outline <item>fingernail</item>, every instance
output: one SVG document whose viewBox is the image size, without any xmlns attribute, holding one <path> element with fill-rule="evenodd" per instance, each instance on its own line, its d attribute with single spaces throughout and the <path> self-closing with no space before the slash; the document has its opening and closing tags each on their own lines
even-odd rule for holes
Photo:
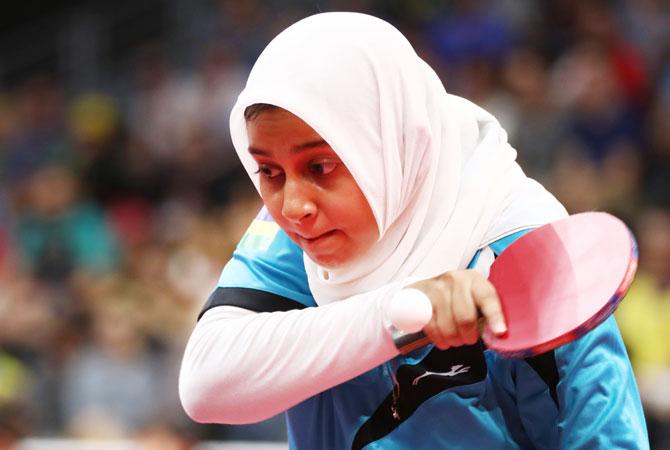
<svg viewBox="0 0 670 450">
<path fill-rule="evenodd" d="M 495 322 L 492 326 L 492 331 L 497 335 L 502 335 L 506 333 L 507 329 L 506 325 L 502 322 Z"/>
</svg>

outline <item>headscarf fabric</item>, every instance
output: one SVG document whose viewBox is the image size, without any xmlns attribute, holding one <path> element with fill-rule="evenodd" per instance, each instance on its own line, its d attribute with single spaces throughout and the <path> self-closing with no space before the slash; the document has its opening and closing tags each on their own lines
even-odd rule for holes
<svg viewBox="0 0 670 450">
<path fill-rule="evenodd" d="M 562 205 L 537 182 L 527 177 L 516 162 L 516 151 L 507 143 L 507 134 L 492 115 L 469 101 L 447 93 L 436 73 L 419 57 L 405 37 L 389 23 L 368 15 L 356 13 L 322 13 L 304 19 L 290 26 L 273 39 L 258 58 L 232 111 L 230 121 L 232 141 L 244 167 L 258 189 L 257 165 L 249 153 L 244 111 L 248 106 L 258 103 L 272 104 L 293 113 L 313 128 L 335 151 L 351 173 L 369 203 L 378 227 L 379 239 L 365 255 L 354 262 L 333 270 L 321 268 L 305 254 L 304 261 L 311 291 L 318 305 L 328 303 L 408 279 L 426 279 L 448 271 L 465 268 L 478 250 L 504 236 L 519 230 L 534 227 L 565 216 L 566 212 Z"/>
</svg>

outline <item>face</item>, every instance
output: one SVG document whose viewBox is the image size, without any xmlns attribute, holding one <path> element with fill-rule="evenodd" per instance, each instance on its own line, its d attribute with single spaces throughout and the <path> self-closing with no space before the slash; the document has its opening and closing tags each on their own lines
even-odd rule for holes
<svg viewBox="0 0 670 450">
<path fill-rule="evenodd" d="M 377 225 L 368 203 L 351 174 L 330 146 L 308 125 L 296 116 L 281 108 L 262 112 L 247 123 L 249 142 L 249 151 L 257 162 L 260 178 L 260 190 L 263 201 L 277 223 L 307 254 L 311 259 L 322 267 L 335 268 L 353 261 L 370 249 L 378 237 Z"/>
</svg>

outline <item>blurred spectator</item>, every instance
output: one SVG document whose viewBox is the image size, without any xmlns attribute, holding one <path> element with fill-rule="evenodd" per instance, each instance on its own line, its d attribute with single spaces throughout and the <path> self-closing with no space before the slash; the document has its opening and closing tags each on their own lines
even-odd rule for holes
<svg viewBox="0 0 670 450">
<path fill-rule="evenodd" d="M 127 137 L 121 123 L 120 112 L 116 103 L 110 96 L 100 93 L 89 93 L 73 99 L 69 117 L 70 136 L 77 152 L 82 182 L 86 192 L 93 200 L 110 209 L 115 225 L 119 226 L 122 233 L 129 232 L 131 236 L 122 235 L 123 239 L 136 239 L 132 227 L 124 227 L 127 214 L 131 214 L 130 220 L 138 220 L 137 214 L 146 216 L 151 205 L 165 199 L 165 169 L 167 164 L 154 155 L 150 147 L 139 137 Z"/>
<path fill-rule="evenodd" d="M 11 185 L 21 180 L 45 164 L 55 162 L 72 162 L 73 158 L 72 152 L 65 140 L 63 130 L 64 118 L 63 114 L 64 102 L 63 94 L 58 84 L 52 77 L 45 75 L 35 75 L 19 85 L 16 89 L 12 101 L 15 113 L 14 123 L 5 124 L 3 128 L 8 127 L 5 146 L 4 169 L 3 178 Z"/>
<path fill-rule="evenodd" d="M 667 57 L 666 53 L 670 46 L 670 14 L 667 3 L 662 0 L 636 0 L 622 3 L 623 10 L 621 15 L 626 24 L 627 35 L 645 55 L 647 65 L 653 69 Z"/>
<path fill-rule="evenodd" d="M 61 323 L 67 318 L 62 316 L 65 311 L 53 301 L 53 293 L 45 289 L 31 278 L 23 276 L 4 283 L 0 294 L 0 348 L 20 357 L 24 362 L 31 363 L 44 351 L 51 348 L 51 343 L 55 338 Z M 4 394 L 0 394 L 0 398 L 8 398 L 9 394 L 3 390 Z M 27 380 L 27 376 L 20 380 L 22 385 Z M 9 370 L 4 375 L 14 372 Z"/>
<path fill-rule="evenodd" d="M 137 54 L 134 63 L 134 90 L 131 94 L 128 115 L 129 132 L 138 139 L 149 151 L 156 158 L 160 161 L 171 162 L 176 158 L 188 136 L 188 129 L 190 106 L 190 98 L 188 81 L 178 77 L 175 71 L 168 60 L 163 49 L 158 46 L 144 46 Z"/>
<path fill-rule="evenodd" d="M 656 89 L 656 95 L 654 96 L 662 105 L 666 109 L 670 109 L 670 48 L 666 48 L 664 57 L 659 62 L 659 69 L 657 73 L 658 81 Z M 669 43 L 668 47 L 670 47 Z"/>
<path fill-rule="evenodd" d="M 100 93 L 92 93 L 73 99 L 70 108 L 68 122 L 73 143 L 82 154 L 80 159 L 87 160 L 103 150 L 105 146 L 112 142 L 116 136 L 119 128 L 119 113 L 113 98 Z"/>
<path fill-rule="evenodd" d="M 221 204 L 228 200 L 231 175 L 239 169 L 230 141 L 227 114 L 243 85 L 245 72 L 227 47 L 213 45 L 206 48 L 198 71 L 191 75 L 179 75 L 171 68 L 162 52 L 154 48 L 144 48 L 138 56 L 136 70 L 136 89 L 132 96 L 130 111 L 130 130 L 140 149 L 146 151 L 143 161 L 148 157 L 156 161 L 151 165 L 161 167 L 163 193 L 186 201 L 191 204 L 206 208 L 212 202 Z"/>
<path fill-rule="evenodd" d="M 467 0 L 452 3 L 444 10 L 442 15 L 432 18 L 432 22 L 427 28 L 427 38 L 449 64 L 456 65 L 473 60 L 500 61 L 510 49 L 514 36 L 509 24 L 504 21 L 504 17 L 496 16 L 492 14 L 487 1 L 483 0 Z"/>
<path fill-rule="evenodd" d="M 464 82 L 460 87 L 464 90 L 459 94 L 474 102 L 493 114 L 510 135 L 515 135 L 521 124 L 518 99 L 503 88 L 503 81 L 500 66 L 485 60 L 469 61 L 461 67 Z M 447 69 L 447 76 L 451 72 Z"/>
<path fill-rule="evenodd" d="M 498 69 L 512 47 L 514 39 L 514 30 L 500 17 L 494 16 L 488 6 L 488 2 L 484 0 L 468 0 L 451 4 L 439 10 L 439 14 L 429 18 L 424 34 L 428 49 L 443 61 L 437 67 L 445 67 L 441 74 L 449 92 L 469 98 L 478 103 L 495 109 L 503 126 L 516 126 L 513 116 L 511 100 L 499 90 Z"/>
<path fill-rule="evenodd" d="M 61 426 L 61 410 L 57 393 L 58 373 L 62 360 L 78 347 L 81 341 L 78 307 L 73 298 L 67 291 L 49 288 L 24 274 L 12 279 L 5 280 L 0 295 L 0 382 L 2 392 L 1 399 L 18 400 L 24 403 L 33 417 L 36 430 L 56 432 Z"/>
<path fill-rule="evenodd" d="M 596 47 L 603 55 L 603 66 L 612 76 L 624 101 L 631 106 L 640 106 L 646 101 L 649 81 L 645 61 L 639 49 L 626 39 L 626 35 L 621 32 L 621 26 L 615 10 L 609 0 L 586 0 L 577 3 L 576 11 L 576 36 L 587 45 Z"/>
<path fill-rule="evenodd" d="M 96 205 L 86 203 L 80 200 L 78 192 L 78 180 L 70 170 L 61 165 L 54 164 L 43 167 L 37 170 L 26 179 L 23 186 L 23 196 L 19 204 L 17 239 L 21 257 L 28 272 L 45 281 L 59 283 L 65 282 L 74 274 L 81 272 L 85 273 L 100 274 L 113 270 L 118 263 L 119 251 L 116 238 L 106 223 L 104 215 Z"/>
<path fill-rule="evenodd" d="M 245 82 L 246 70 L 235 57 L 230 48 L 220 44 L 208 46 L 203 52 L 202 61 L 194 75 L 185 86 L 185 93 L 181 106 L 184 111 L 183 124 L 183 139 L 179 146 L 180 150 L 175 156 L 173 179 L 171 191 L 175 196 L 183 198 L 192 204 L 201 204 L 204 208 L 214 203 L 220 205 L 229 200 L 229 189 L 235 174 L 239 169 L 238 162 L 233 150 L 229 131 L 228 114 Z"/>
<path fill-rule="evenodd" d="M 646 414 L 652 447 L 661 449 L 670 448 L 670 370 L 670 350 L 667 344 L 670 340 L 670 263 L 670 212 L 661 210 L 648 210 L 641 218 L 637 230 L 640 247 L 639 271 L 625 299 L 621 304 L 616 315 L 633 364 Z"/>
<path fill-rule="evenodd" d="M 213 2 L 213 9 L 208 17 L 204 18 L 203 25 L 209 28 L 210 42 L 228 42 L 235 51 L 236 55 L 245 66 L 250 67 L 268 40 L 274 36 L 271 29 L 272 20 L 269 16 L 268 2 L 253 0 L 241 2 L 233 0 L 217 0 Z M 288 6 L 284 3 L 284 8 L 277 9 L 284 9 Z"/>
<path fill-rule="evenodd" d="M 202 59 L 196 71 L 193 87 L 193 102 L 189 116 L 193 128 L 203 129 L 219 147 L 215 150 L 219 157 L 229 162 L 234 161 L 235 156 L 232 150 L 228 120 L 229 111 L 232 107 L 245 83 L 248 69 L 239 61 L 237 53 L 226 43 L 213 43 L 205 48 L 202 54 Z M 229 154 L 225 153 L 230 148 Z M 218 156 L 214 154 L 209 156 Z"/>
<path fill-rule="evenodd" d="M 11 272 L 15 270 L 15 245 L 11 231 L 12 221 L 11 209 L 7 191 L 0 187 L 0 283 L 7 278 L 12 276 Z"/>
<path fill-rule="evenodd" d="M 657 101 L 651 111 L 648 123 L 649 137 L 649 152 L 645 169 L 645 191 L 649 202 L 670 210 L 670 101 L 666 103 Z"/>
<path fill-rule="evenodd" d="M 553 78 L 555 97 L 561 102 L 566 114 L 566 132 L 558 150 L 559 155 L 552 178 L 559 198 L 565 201 L 569 210 L 574 212 L 589 209 L 606 209 L 628 217 L 634 214 L 639 202 L 638 192 L 641 182 L 643 148 L 642 117 L 626 102 L 625 93 L 617 83 L 605 53 L 597 46 L 585 44 L 574 48 L 559 60 L 554 68 Z"/>
<path fill-rule="evenodd" d="M 2 151 L 2 157 L 0 157 L 0 168 L 4 164 L 5 154 L 5 146 L 8 139 L 16 127 L 16 111 L 10 103 L 5 92 L 0 92 L 0 151 Z M 3 176 L 7 171 L 2 170 Z"/>
<path fill-rule="evenodd" d="M 618 85 L 605 53 L 597 46 L 585 44 L 574 48 L 559 60 L 554 69 L 554 95 L 569 112 L 568 131 L 568 144 L 598 165 L 611 154 L 619 151 L 638 152 L 641 142 L 641 121 L 635 110 L 627 103 L 624 94 Z"/>
<path fill-rule="evenodd" d="M 70 126 L 71 134 L 80 158 L 81 180 L 87 194 L 95 201 L 105 208 L 112 226 L 123 245 L 136 245 L 146 239 L 151 230 L 151 206 L 165 198 L 165 165 L 152 155 L 150 149 L 138 139 L 127 139 L 121 127 L 116 101 L 105 95 L 97 93 L 82 96 L 74 99 L 70 116 Z"/>
<path fill-rule="evenodd" d="M 22 403 L 16 402 L 5 402 L 0 404 L 0 450 L 18 450 L 21 438 L 26 437 L 31 430 L 31 420 L 25 407 Z"/>
<path fill-rule="evenodd" d="M 603 209 L 604 201 L 604 195 L 600 180 L 600 173 L 595 164 L 580 153 L 561 148 L 551 169 L 548 186 L 550 190 L 564 205 L 569 213 Z"/>
<path fill-rule="evenodd" d="M 554 97 L 551 95 L 547 64 L 541 54 L 529 48 L 519 48 L 512 53 L 506 63 L 504 70 L 504 79 L 518 105 L 517 116 L 518 125 L 512 130 L 507 130 L 510 134 L 510 140 L 519 153 L 519 161 L 528 173 L 542 181 L 546 181 L 552 168 L 555 163 L 560 146 L 565 138 L 566 128 L 565 115 L 558 109 Z"/>
<path fill-rule="evenodd" d="M 65 426 L 71 436 L 94 438 L 124 437 L 150 423 L 156 413 L 156 400 L 160 398 L 156 381 L 159 375 L 154 355 L 149 351 L 148 343 L 135 316 L 142 306 L 133 302 L 142 300 L 125 297 L 123 291 L 113 291 L 100 296 L 91 305 L 92 325 L 90 341 L 66 362 L 62 374 L 62 390 L 61 395 L 64 411 Z"/>
</svg>

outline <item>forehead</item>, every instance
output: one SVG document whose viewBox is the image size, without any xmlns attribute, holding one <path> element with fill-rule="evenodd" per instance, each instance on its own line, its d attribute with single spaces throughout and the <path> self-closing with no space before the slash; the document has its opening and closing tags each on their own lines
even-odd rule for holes
<svg viewBox="0 0 670 450">
<path fill-rule="evenodd" d="M 273 108 L 263 109 L 250 116 L 246 121 L 247 128 L 253 127 L 257 128 L 260 127 L 267 131 L 279 132 L 284 128 L 292 129 L 295 128 L 303 128 L 308 129 L 316 133 L 311 127 L 300 118 L 292 113 L 280 107 L 271 107 Z"/>
<path fill-rule="evenodd" d="M 325 144 L 324 140 L 316 131 L 300 118 L 290 112 L 280 108 L 275 108 L 269 110 L 263 111 L 246 121 L 247 132 L 248 136 L 250 149 L 265 145 L 275 145 L 290 144 L 294 146 L 299 146 L 310 143 L 318 142 Z"/>
</svg>

